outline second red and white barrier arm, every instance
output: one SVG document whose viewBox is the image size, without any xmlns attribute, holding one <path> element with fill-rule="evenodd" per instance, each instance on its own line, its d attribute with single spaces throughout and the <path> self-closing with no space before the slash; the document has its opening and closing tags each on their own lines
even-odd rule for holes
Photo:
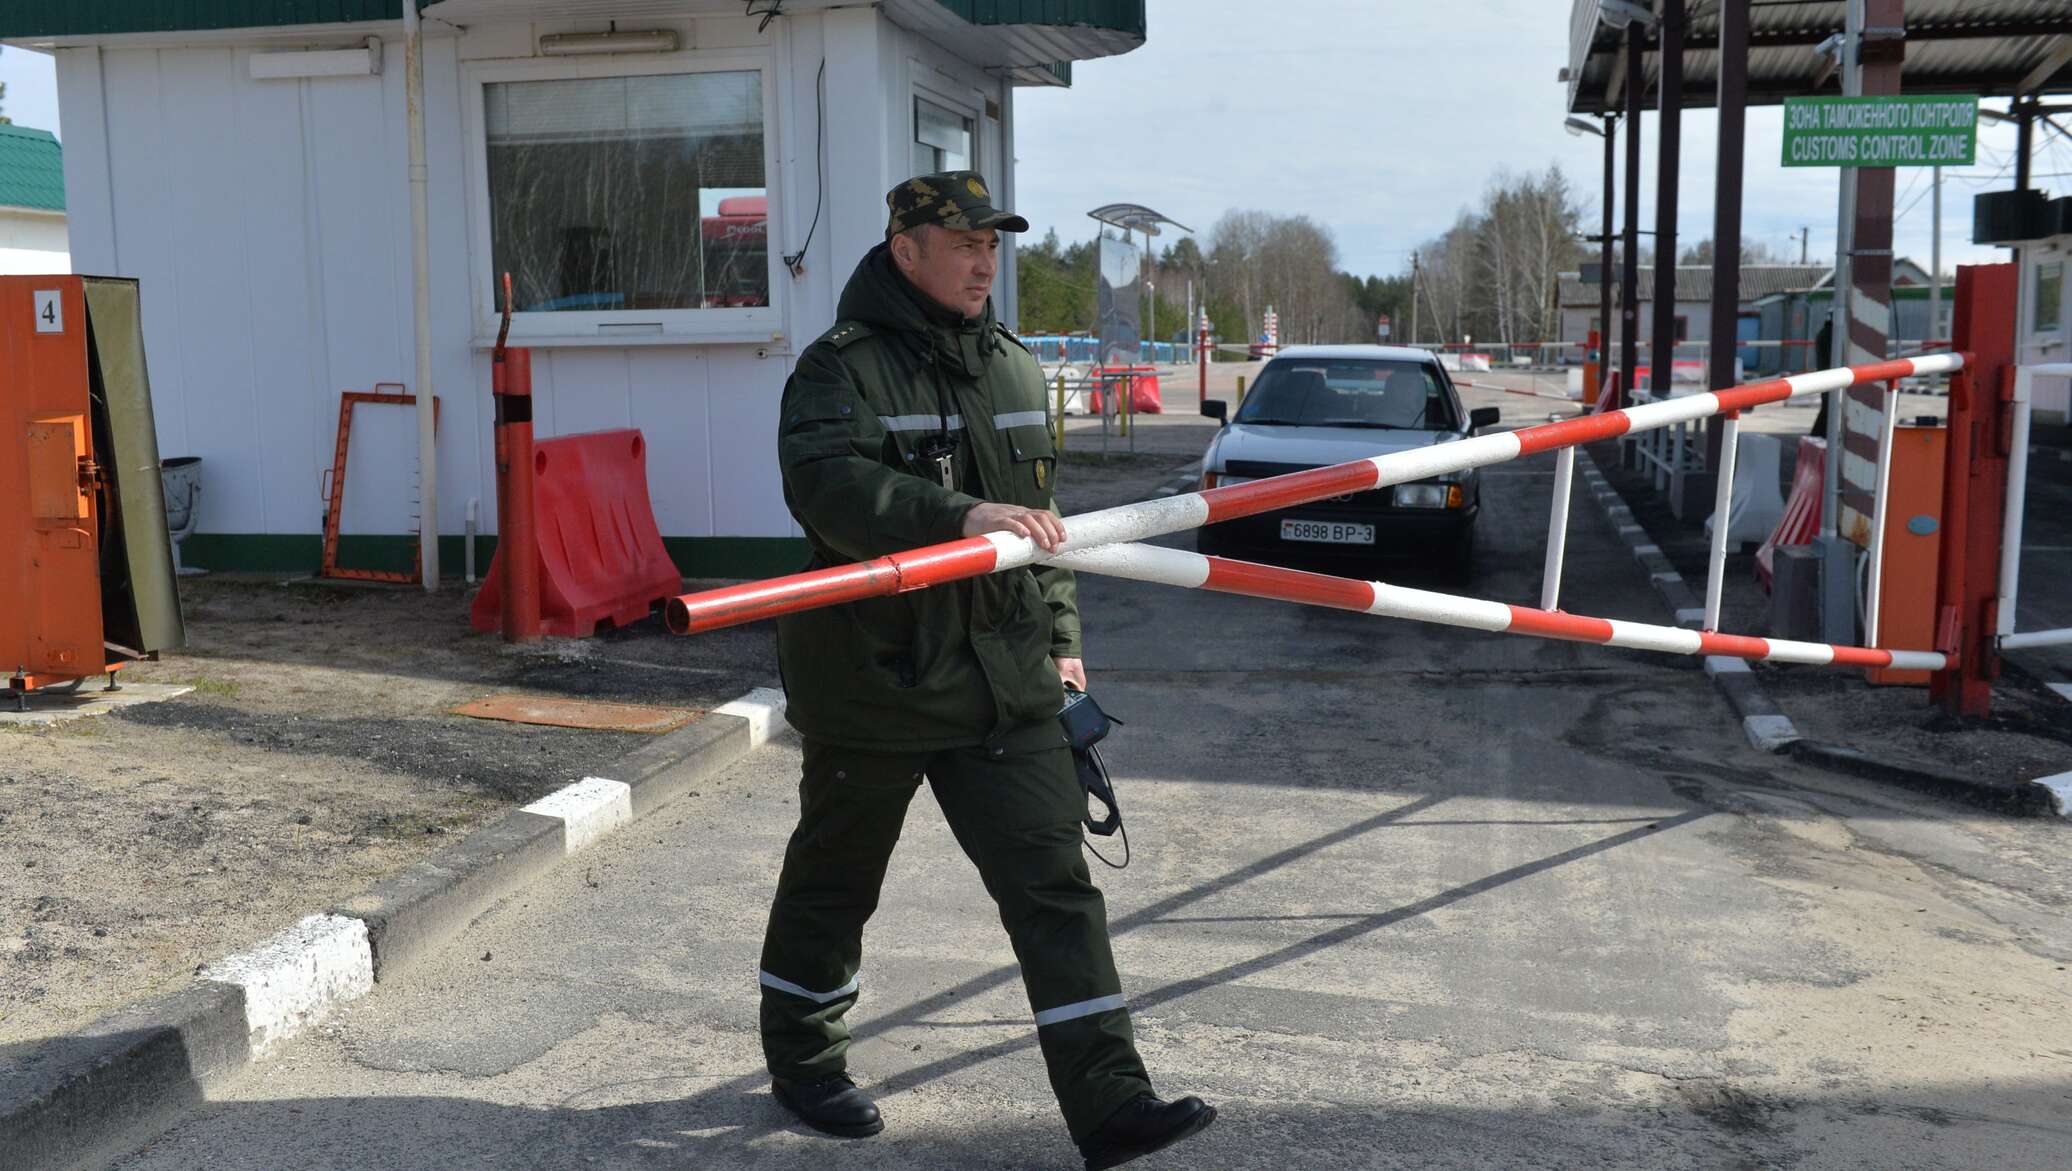
<svg viewBox="0 0 2072 1171">
<path fill-rule="evenodd" d="M 1061 555 L 1052 562 L 1066 568 L 1158 584 L 1306 604 L 1473 629 L 1685 655 L 1708 655 L 1786 663 L 1942 671 L 1950 660 L 1936 652 L 1888 650 L 1750 637 L 1575 615 L 1386 584 L 1299 571 L 1142 544 L 1125 544 Z"/>
<path fill-rule="evenodd" d="M 1315 469 L 1132 504 L 1067 518 L 1063 553 L 1149 538 L 1355 492 L 1366 491 L 1695 420 L 1728 410 L 1739 410 L 1863 383 L 1954 371 L 1963 366 L 1962 354 L 1939 353 L 1858 366 L 1811 372 L 1593 414 Z M 1029 539 L 995 532 L 850 565 L 677 597 L 666 605 L 667 625 L 676 633 L 695 633 L 869 597 L 899 593 L 1049 560 Z"/>
</svg>

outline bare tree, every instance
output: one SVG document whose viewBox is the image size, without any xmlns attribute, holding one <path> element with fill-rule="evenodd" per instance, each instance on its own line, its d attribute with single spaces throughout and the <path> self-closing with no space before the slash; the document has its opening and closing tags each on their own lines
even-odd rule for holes
<svg viewBox="0 0 2072 1171">
<path fill-rule="evenodd" d="M 1559 271 L 1576 266 L 1580 253 L 1575 237 L 1584 209 L 1560 168 L 1551 166 L 1545 173 L 1518 175 L 1500 171 L 1492 180 L 1477 211 L 1463 211 L 1444 235 L 1419 247 L 1424 273 L 1418 290 L 1443 342 L 1481 336 L 1499 342 L 1551 339 L 1558 325 L 1556 298 Z"/>
</svg>

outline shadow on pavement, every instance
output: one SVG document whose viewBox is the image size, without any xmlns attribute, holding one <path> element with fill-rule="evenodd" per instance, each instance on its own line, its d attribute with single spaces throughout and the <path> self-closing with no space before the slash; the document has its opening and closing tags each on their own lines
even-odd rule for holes
<svg viewBox="0 0 2072 1171">
<path fill-rule="evenodd" d="M 1923 1084 L 1900 1096 L 1859 1089 L 1784 1100 L 1740 1089 L 1730 1082 L 1663 1082 L 1657 1093 L 1607 1107 L 1491 1108 L 1422 1100 L 1387 1106 L 1224 1102 L 1217 1126 L 1142 1166 L 1241 1168 L 1561 1168 L 1610 1165 L 1685 1168 L 1776 1166 L 1806 1158 L 1827 1168 L 2060 1165 L 2072 1127 L 2025 1121 L 2061 1111 L 2068 1084 L 2061 1080 L 2014 1089 Z M 666 1095 L 651 1101 L 593 1107 L 524 1108 L 446 1097 L 280 1100 L 210 1106 L 220 1134 L 304 1137 L 286 1149 L 266 1140 L 236 1149 L 189 1147 L 177 1133 L 118 1167 L 206 1166 L 213 1171 L 279 1171 L 284 1154 L 298 1171 L 389 1171 L 424 1168 L 518 1171 L 727 1168 L 1077 1168 L 1081 1162 L 1055 1120 L 988 1114 L 975 1103 L 967 1127 L 901 1131 L 897 1098 L 888 1101 L 888 1130 L 872 1140 L 823 1139 L 794 1126 L 763 1090 L 669 1096 L 666 1086 L 648 1085 Z"/>
</svg>

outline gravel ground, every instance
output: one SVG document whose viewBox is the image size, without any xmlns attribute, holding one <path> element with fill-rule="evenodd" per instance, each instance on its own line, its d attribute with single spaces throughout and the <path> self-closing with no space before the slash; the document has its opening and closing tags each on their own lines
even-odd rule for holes
<svg viewBox="0 0 2072 1171">
<path fill-rule="evenodd" d="M 465 593 L 281 583 L 269 577 L 220 575 L 182 581 L 190 645 L 125 673 L 140 681 L 189 683 L 195 691 L 169 701 L 50 727 L 0 725 L 0 1055 L 19 1043 L 74 1030 L 113 1008 L 187 982 L 198 966 L 235 951 L 405 868 L 456 836 L 580 776 L 599 773 L 645 739 L 635 734 L 524 726 L 447 715 L 457 703 L 513 691 L 704 709 L 776 680 L 773 631 L 765 624 L 688 639 L 669 636 L 653 619 L 588 640 L 553 640 L 523 651 L 469 631 Z M 1214 425 L 1175 414 L 1143 420 L 1135 456 L 1119 440 L 1100 458 L 1098 420 L 1073 419 L 1061 481 L 1063 510 L 1073 513 L 1147 497 L 1198 457 Z"/>
</svg>

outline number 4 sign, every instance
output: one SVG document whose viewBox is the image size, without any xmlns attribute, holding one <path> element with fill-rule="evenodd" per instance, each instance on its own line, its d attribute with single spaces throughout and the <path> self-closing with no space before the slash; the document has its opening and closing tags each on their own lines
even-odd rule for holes
<svg viewBox="0 0 2072 1171">
<path fill-rule="evenodd" d="M 40 333 L 64 333 L 62 290 L 48 290 L 35 290 L 34 296 L 35 332 Z"/>
</svg>

